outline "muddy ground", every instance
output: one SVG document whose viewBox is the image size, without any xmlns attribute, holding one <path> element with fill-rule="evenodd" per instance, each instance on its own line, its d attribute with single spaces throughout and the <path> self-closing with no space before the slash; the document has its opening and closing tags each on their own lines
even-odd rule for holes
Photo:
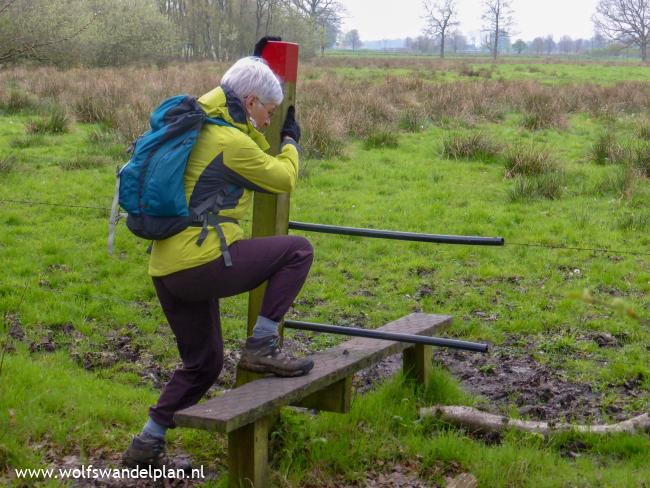
<svg viewBox="0 0 650 488">
<path fill-rule="evenodd" d="M 561 370 L 541 363 L 534 358 L 541 345 L 531 342 L 522 345 L 521 338 L 511 337 L 485 354 L 442 349 L 434 350 L 434 359 L 450 371 L 466 391 L 481 396 L 480 408 L 493 413 L 508 413 L 514 405 L 522 416 L 537 420 L 556 421 L 565 420 L 596 423 L 622 420 L 631 416 L 623 407 L 631 399 L 649 394 L 640 387 L 645 378 L 637 378 L 620 385 L 610 385 L 617 391 L 619 401 L 605 404 L 601 393 L 594 391 L 589 384 L 569 381 Z M 69 324 L 58 325 L 28 338 L 17 317 L 10 319 L 9 335 L 13 340 L 27 343 L 32 353 L 52 352 L 60 348 L 67 349 L 79 365 L 90 371 L 102 368 L 125 366 L 137 371 L 143 384 L 149 384 L 159 389 L 168 381 L 176 364 L 159 364 L 151 354 L 137 343 L 137 329 L 133 325 L 109 333 L 101 347 L 89 347 L 87 339 Z M 411 467 L 391 464 L 369 473 L 364 486 L 388 488 L 395 486 L 426 486 Z M 356 393 L 365 394 L 401 368 L 401 355 L 395 355 L 356 374 L 353 383 Z M 225 345 L 224 370 L 207 396 L 234 387 L 235 373 L 242 341 L 227 341 Z M 313 337 L 308 334 L 299 333 L 285 342 L 285 349 L 300 357 L 313 351 Z M 90 453 L 92 464 L 96 467 L 120 466 L 120 453 Z M 49 463 L 58 467 L 80 466 L 81 462 L 77 456 L 58 457 L 50 448 L 46 450 Z M 164 485 L 140 481 L 131 484 L 109 480 L 93 480 L 77 486 L 120 486 L 143 487 Z M 592 340 L 601 347 L 620 347 L 619 340 L 606 334 L 595 334 L 582 339 Z M 179 465 L 187 462 L 187 454 L 173 451 L 172 458 Z M 166 486 L 192 486 L 191 482 L 174 482 Z M 205 473 L 211 478 L 219 478 L 219 473 Z M 334 486 L 346 486 L 335 482 Z"/>
</svg>

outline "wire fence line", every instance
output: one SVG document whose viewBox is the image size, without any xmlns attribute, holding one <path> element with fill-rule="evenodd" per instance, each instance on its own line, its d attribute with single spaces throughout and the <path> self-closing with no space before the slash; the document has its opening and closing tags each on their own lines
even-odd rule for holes
<svg viewBox="0 0 650 488">
<path fill-rule="evenodd" d="M 42 291 L 48 293 L 54 293 L 63 296 L 77 296 L 86 299 L 96 299 L 109 301 L 142 308 L 144 304 L 147 306 L 153 303 L 141 300 L 127 300 L 100 294 L 94 294 L 76 293 L 68 291 L 44 287 L 39 286 L 38 291 Z M 606 366 L 611 364 L 638 365 L 640 361 L 635 361 L 623 358 L 619 354 L 617 358 L 576 356 L 566 357 L 566 361 L 575 360 L 588 361 Z M 34 285 L 30 286 L 29 281 L 26 281 L 21 290 L 21 295 L 19 304 L 16 310 L 19 310 L 27 293 Z M 550 358 L 566 356 L 564 352 L 552 353 L 548 352 L 544 355 Z M 6 341 L 0 351 L 0 362 L 6 345 Z M 0 282 L 0 288 L 9 284 Z M 164 319 L 162 310 L 160 316 Z M 5 332 L 9 332 L 8 328 Z M 155 301 L 156 306 L 158 301 Z"/>
<path fill-rule="evenodd" d="M 616 254 L 626 254 L 634 256 L 650 256 L 650 252 L 608 249 L 601 247 L 594 248 L 570 246 L 559 244 L 526 243 L 522 242 L 511 242 L 507 241 L 506 246 L 532 247 L 556 250 L 567 250 L 587 252 L 592 252 Z M 106 215 L 110 215 L 111 209 L 106 207 L 83 205 L 74 205 L 37 201 L 21 200 L 1 199 L 0 204 L 36 205 L 56 207 L 70 208 L 94 210 L 100 210 L 106 212 Z M 251 219 L 238 219 L 243 222 L 251 222 Z"/>
</svg>

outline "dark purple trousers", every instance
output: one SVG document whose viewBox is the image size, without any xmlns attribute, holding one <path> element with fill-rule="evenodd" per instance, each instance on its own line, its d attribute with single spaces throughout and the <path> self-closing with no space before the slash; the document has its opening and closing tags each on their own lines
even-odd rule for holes
<svg viewBox="0 0 650 488">
<path fill-rule="evenodd" d="M 268 280 L 260 315 L 275 321 L 280 321 L 293 302 L 305 281 L 313 259 L 313 248 L 305 238 L 297 236 L 276 236 L 237 241 L 229 247 L 233 263 L 232 267 L 225 267 L 223 258 L 197 267 L 184 270 L 162 277 L 153 278 L 154 285 L 163 310 L 175 336 L 183 365 L 175 371 L 163 390 L 156 405 L 150 408 L 150 417 L 157 423 L 167 427 L 174 427 L 173 415 L 177 411 L 197 403 L 218 377 L 223 365 L 223 347 L 219 311 L 219 298 L 231 296 L 253 289 Z"/>
</svg>

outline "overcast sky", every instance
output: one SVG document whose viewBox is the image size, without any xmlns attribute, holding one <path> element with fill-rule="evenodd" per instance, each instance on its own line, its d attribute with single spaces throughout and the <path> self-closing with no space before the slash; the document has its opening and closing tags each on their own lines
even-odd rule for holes
<svg viewBox="0 0 650 488">
<path fill-rule="evenodd" d="M 512 0 L 516 33 L 514 37 L 529 40 L 539 36 L 553 35 L 556 41 L 565 34 L 575 38 L 591 38 L 593 34 L 593 25 L 591 18 L 598 0 Z M 421 0 L 340 0 L 348 11 L 344 23 L 344 31 L 357 28 L 362 41 L 416 37 L 421 34 L 424 23 L 422 19 L 423 12 Z M 466 34 L 478 33 L 481 28 L 482 0 L 457 0 L 460 24 L 458 28 Z"/>
</svg>

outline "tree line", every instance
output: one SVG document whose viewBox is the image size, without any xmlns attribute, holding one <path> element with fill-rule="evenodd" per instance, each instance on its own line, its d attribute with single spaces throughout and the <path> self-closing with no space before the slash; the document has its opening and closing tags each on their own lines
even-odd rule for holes
<svg viewBox="0 0 650 488">
<path fill-rule="evenodd" d="M 643 62 L 647 62 L 647 52 L 650 41 L 650 0 L 600 0 L 592 17 L 596 33 L 592 41 L 608 41 L 621 50 L 633 47 L 638 48 Z M 490 51 L 495 60 L 505 44 L 509 46 L 515 27 L 512 0 L 482 0 L 483 9 L 482 18 L 483 24 L 481 45 Z M 423 9 L 425 22 L 424 39 L 435 43 L 439 50 L 440 57 L 444 57 L 447 38 L 455 35 L 457 43 L 459 34 L 454 28 L 458 25 L 458 0 L 423 0 Z M 528 43 L 520 39 L 511 46 L 520 54 L 525 50 L 539 54 L 543 52 L 550 54 L 557 49 L 561 52 L 567 54 L 572 51 L 579 51 L 589 44 L 583 40 L 572 40 L 569 36 L 563 36 L 557 45 L 551 36 L 546 38 L 538 37 Z"/>
<path fill-rule="evenodd" d="M 111 66 L 143 61 L 158 63 L 180 58 L 187 60 L 202 59 L 229 61 L 251 53 L 255 40 L 270 33 L 301 44 L 301 55 L 310 56 L 333 45 L 340 31 L 342 7 L 338 0 L 0 0 L 0 64 L 9 64 L 28 60 L 64 65 Z"/>
</svg>

